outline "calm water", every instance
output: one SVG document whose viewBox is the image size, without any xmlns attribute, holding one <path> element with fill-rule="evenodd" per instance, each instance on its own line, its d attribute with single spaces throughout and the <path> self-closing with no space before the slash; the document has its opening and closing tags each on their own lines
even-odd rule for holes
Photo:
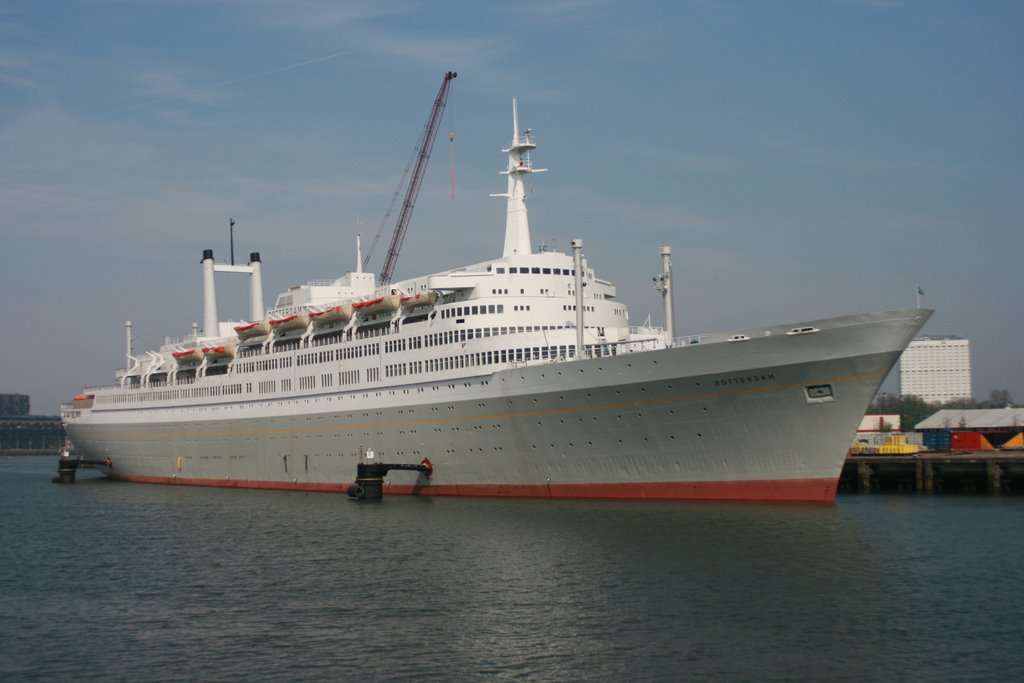
<svg viewBox="0 0 1024 683">
<path fill-rule="evenodd" d="M 83 471 L 73 487 L 50 484 L 57 459 L 0 458 L 0 680 L 471 680 L 476 679 L 813 681 L 1020 680 L 1024 655 L 1024 498 L 850 495 L 831 506 L 630 503 L 391 498 L 379 503 L 355 503 L 331 494 L 225 490 L 115 483 Z"/>
</svg>

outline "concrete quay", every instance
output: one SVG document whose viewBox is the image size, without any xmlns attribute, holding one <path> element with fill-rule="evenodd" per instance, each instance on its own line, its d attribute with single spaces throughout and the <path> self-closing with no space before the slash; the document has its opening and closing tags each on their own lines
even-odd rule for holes
<svg viewBox="0 0 1024 683">
<path fill-rule="evenodd" d="M 975 452 L 961 452 L 921 453 L 913 455 L 850 455 L 844 464 L 839 483 L 839 492 L 857 492 L 980 493 L 997 494 L 1024 493 L 1024 451 L 979 451 Z"/>
</svg>

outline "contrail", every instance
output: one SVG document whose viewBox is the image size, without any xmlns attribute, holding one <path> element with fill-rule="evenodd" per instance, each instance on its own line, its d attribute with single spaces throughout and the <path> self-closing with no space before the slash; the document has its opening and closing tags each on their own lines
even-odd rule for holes
<svg viewBox="0 0 1024 683">
<path fill-rule="evenodd" d="M 202 87 L 190 92 L 196 94 L 235 84 L 261 77 L 286 71 L 300 67 L 352 54 L 350 50 L 303 61 L 280 67 Z M 176 94 L 113 110 L 90 118 L 90 120 L 101 118 L 167 101 L 184 97 L 180 94 Z"/>
</svg>

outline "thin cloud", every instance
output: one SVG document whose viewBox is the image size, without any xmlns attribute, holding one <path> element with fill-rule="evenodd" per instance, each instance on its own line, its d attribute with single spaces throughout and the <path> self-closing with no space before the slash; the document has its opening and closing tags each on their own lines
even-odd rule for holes
<svg viewBox="0 0 1024 683">
<path fill-rule="evenodd" d="M 956 177 L 959 173 L 952 167 L 925 161 L 896 157 L 890 150 L 881 155 L 873 155 L 861 149 L 843 148 L 839 146 L 818 146 L 806 143 L 776 138 L 762 141 L 761 145 L 778 157 L 799 163 L 867 174 L 883 172 L 919 177 L 942 178 Z"/>
<path fill-rule="evenodd" d="M 519 4 L 514 8 L 514 12 L 525 12 L 536 16 L 549 17 L 575 15 L 592 10 L 593 8 L 609 4 L 609 0 L 545 0 L 538 2 L 530 2 Z"/>
<path fill-rule="evenodd" d="M 404 13 L 412 7 L 408 2 L 388 2 L 384 0 L 370 0 L 339 2 L 335 0 L 300 0 L 282 4 L 274 0 L 265 0 L 258 2 L 237 2 L 233 0 L 228 0 L 223 3 L 246 10 L 253 21 L 271 27 L 296 29 L 322 32 L 371 20 Z"/>
<path fill-rule="evenodd" d="M 25 89 L 42 89 L 42 85 L 38 80 L 39 68 L 36 60 L 21 55 L 9 53 L 0 55 L 0 81 L 14 87 Z"/>
<path fill-rule="evenodd" d="M 25 77 L 7 73 L 0 73 L 0 81 L 8 85 L 15 87 L 27 89 L 39 89 L 41 86 L 35 81 Z"/>
<path fill-rule="evenodd" d="M 458 38 L 447 36 L 415 36 L 369 32 L 360 37 L 360 43 L 366 51 L 388 56 L 397 57 L 420 65 L 431 64 L 441 70 L 452 68 L 462 64 L 473 64 L 476 69 L 481 69 L 496 56 L 504 51 L 504 40 L 498 37 Z"/>
<path fill-rule="evenodd" d="M 200 87 L 187 85 L 184 81 L 186 77 L 184 70 L 174 67 L 166 67 L 150 70 L 139 75 L 136 80 L 145 95 L 154 99 L 114 110 L 94 117 L 101 118 L 124 112 L 175 100 L 197 105 L 213 105 L 222 103 L 225 99 L 215 91 L 223 88 L 251 80 L 352 54 L 351 50 L 318 57 Z"/>
<path fill-rule="evenodd" d="M 833 0 L 839 4 L 873 10 L 886 10 L 903 8 L 907 4 L 902 0 Z"/>
</svg>

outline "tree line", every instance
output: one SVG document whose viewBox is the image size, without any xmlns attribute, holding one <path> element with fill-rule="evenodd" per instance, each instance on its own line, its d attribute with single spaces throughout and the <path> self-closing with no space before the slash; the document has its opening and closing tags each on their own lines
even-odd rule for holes
<svg viewBox="0 0 1024 683">
<path fill-rule="evenodd" d="M 990 392 L 989 398 L 984 401 L 975 401 L 971 399 L 964 399 L 941 403 L 929 403 L 916 396 L 911 395 L 903 396 L 884 394 L 879 395 L 869 407 L 867 414 L 900 414 L 900 423 L 904 431 L 912 431 L 917 424 L 941 409 L 987 409 L 1011 407 L 1017 407 L 1014 403 L 1009 391 L 1002 389 L 997 389 Z"/>
</svg>

